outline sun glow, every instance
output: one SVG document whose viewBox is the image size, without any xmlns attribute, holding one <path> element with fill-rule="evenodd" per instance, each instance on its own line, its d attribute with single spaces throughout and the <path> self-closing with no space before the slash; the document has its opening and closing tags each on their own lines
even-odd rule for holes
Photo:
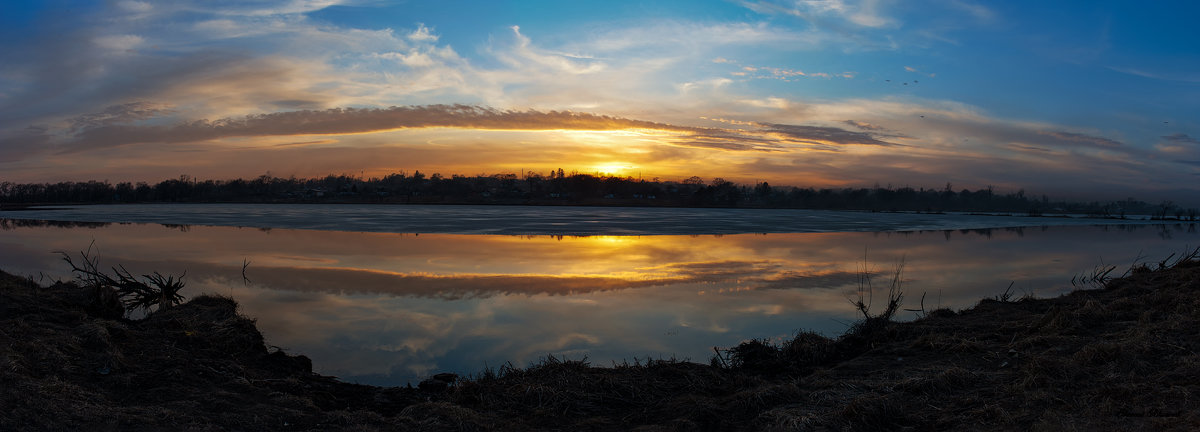
<svg viewBox="0 0 1200 432">
<path fill-rule="evenodd" d="M 638 168 L 631 164 L 620 162 L 608 162 L 591 166 L 591 170 L 599 174 L 613 176 L 623 176 L 628 175 L 636 170 Z"/>
</svg>

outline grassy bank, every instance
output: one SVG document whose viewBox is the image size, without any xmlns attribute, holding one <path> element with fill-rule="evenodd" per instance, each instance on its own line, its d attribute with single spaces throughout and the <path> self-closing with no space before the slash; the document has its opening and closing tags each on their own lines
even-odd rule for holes
<svg viewBox="0 0 1200 432">
<path fill-rule="evenodd" d="M 722 352 L 711 364 L 655 361 L 600 367 L 552 358 L 525 369 L 503 367 L 462 378 L 444 377 L 417 388 L 382 388 L 345 383 L 312 373 L 311 361 L 266 346 L 252 319 L 239 315 L 234 300 L 206 295 L 135 321 L 117 317 L 93 290 L 72 284 L 40 285 L 0 272 L 0 419 L 0 429 L 177 430 L 636 430 L 1200 430 L 1200 269 L 1200 261 L 1186 260 L 1173 265 L 1140 267 L 1100 288 L 1048 299 L 990 299 L 964 311 L 932 310 L 914 322 L 867 321 L 837 340 L 803 332 L 781 346 L 752 341 Z"/>
</svg>

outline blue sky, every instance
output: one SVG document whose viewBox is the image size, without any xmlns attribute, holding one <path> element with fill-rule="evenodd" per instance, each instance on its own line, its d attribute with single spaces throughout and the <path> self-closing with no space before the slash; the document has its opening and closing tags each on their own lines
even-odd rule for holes
<svg viewBox="0 0 1200 432">
<path fill-rule="evenodd" d="M 470 174 L 563 169 L 676 179 L 694 175 L 799 186 L 989 186 L 1069 198 L 1125 198 L 1200 202 L 1200 42 L 1189 30 L 1200 5 L 1194 2 L 877 0 L 587 2 L 185 1 L 166 4 L 125 0 L 108 2 L 6 2 L 0 9 L 0 171 L 0 181 L 156 181 L 184 174 L 207 178 L 365 173 L 372 175 L 402 170 Z"/>
</svg>

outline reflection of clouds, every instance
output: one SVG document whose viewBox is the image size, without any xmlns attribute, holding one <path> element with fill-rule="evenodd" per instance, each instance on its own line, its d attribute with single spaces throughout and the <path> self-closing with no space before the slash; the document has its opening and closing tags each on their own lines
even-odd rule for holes
<svg viewBox="0 0 1200 432">
<path fill-rule="evenodd" d="M 738 312 L 754 314 L 771 315 L 778 315 L 784 312 L 784 308 L 779 305 L 755 305 L 738 309 Z"/>
<path fill-rule="evenodd" d="M 764 277 L 762 288 L 769 289 L 814 288 L 834 288 L 858 283 L 861 276 L 860 272 L 847 271 L 807 272 L 784 271 L 772 276 Z"/>
<path fill-rule="evenodd" d="M 678 282 L 671 279 L 628 280 L 614 277 L 589 276 L 509 275 L 432 275 L 391 273 L 360 269 L 283 267 L 261 267 L 253 270 L 255 283 L 279 289 L 299 291 L 356 294 L 382 294 L 439 298 L 448 300 L 487 297 L 495 295 L 569 295 L 589 292 L 664 285 Z"/>
<path fill-rule="evenodd" d="M 747 261 L 723 260 L 724 261 L 695 262 L 688 262 L 672 263 L 660 266 L 646 268 L 645 270 L 655 272 L 665 272 L 669 274 L 679 274 L 689 282 L 714 282 L 737 277 L 746 277 L 776 270 L 781 264 L 764 261 Z"/>
<path fill-rule="evenodd" d="M 365 296 L 349 296 L 321 293 L 269 290 L 271 289 L 237 289 L 234 295 L 245 314 L 258 318 L 258 325 L 270 343 L 315 358 L 321 372 L 346 376 L 380 374 L 390 374 L 410 380 L 427 374 L 437 368 L 439 358 L 446 355 L 461 337 L 462 323 L 479 319 L 468 312 L 456 311 L 463 303 L 432 300 L 427 304 L 422 301 L 395 302 L 387 297 Z M 222 284 L 217 283 L 209 286 L 219 292 Z"/>
<path fill-rule="evenodd" d="M 712 284 L 735 282 L 745 289 L 833 288 L 856 282 L 858 273 L 846 271 L 812 272 L 806 271 L 781 271 L 783 263 L 769 262 L 722 261 L 718 262 L 679 263 L 654 268 L 648 273 L 662 276 L 630 279 L 619 277 L 581 275 L 491 275 L 469 274 L 437 275 L 413 273 L 392 273 L 365 269 L 294 267 L 257 267 L 252 269 L 252 280 L 261 286 L 290 291 L 353 294 L 380 294 L 436 298 L 448 300 L 491 297 L 497 295 L 571 295 L 595 292 L 670 285 L 699 283 Z M 227 273 L 234 269 L 223 269 Z"/>
<path fill-rule="evenodd" d="M 859 282 L 859 272 L 853 271 L 790 270 L 788 263 L 781 261 L 727 261 L 680 263 L 675 263 L 648 269 L 655 271 L 669 271 L 679 274 L 679 281 L 689 283 L 702 282 L 711 283 L 735 281 L 740 285 L 738 289 L 834 288 Z"/>
<path fill-rule="evenodd" d="M 292 262 L 296 262 L 326 264 L 336 264 L 337 260 L 327 258 L 313 257 L 298 255 L 274 255 L 261 257 L 260 260 L 265 261 L 270 264 L 278 264 Z"/>
<path fill-rule="evenodd" d="M 46 227 L 69 228 L 102 228 L 111 225 L 111 223 L 101 222 L 88 222 L 62 221 L 27 219 L 20 219 L 0 218 L 0 230 L 8 231 L 26 227 Z"/>
</svg>

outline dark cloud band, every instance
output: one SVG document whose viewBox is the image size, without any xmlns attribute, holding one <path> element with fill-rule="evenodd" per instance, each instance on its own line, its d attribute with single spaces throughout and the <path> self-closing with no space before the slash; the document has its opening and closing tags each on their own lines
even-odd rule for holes
<svg viewBox="0 0 1200 432">
<path fill-rule="evenodd" d="M 135 125 L 128 122 L 146 119 L 165 110 L 148 104 L 136 103 L 111 107 L 99 113 L 81 116 L 72 122 L 75 135 L 63 148 L 62 153 L 69 153 L 134 144 L 183 143 L 237 137 L 355 134 L 414 128 L 452 128 L 510 130 L 617 130 L 636 129 L 655 130 L 681 135 L 665 142 L 678 145 L 740 151 L 773 151 L 789 145 L 822 146 L 855 144 L 860 145 L 892 146 L 897 144 L 881 141 L 869 133 L 844 130 L 839 128 L 762 123 L 753 123 L 750 129 L 726 129 L 690 127 L 588 113 L 565 111 L 505 110 L 469 105 L 438 105 L 379 108 L 337 108 L 325 110 L 303 110 L 262 114 L 211 121 L 200 120 L 168 125 Z"/>
</svg>

